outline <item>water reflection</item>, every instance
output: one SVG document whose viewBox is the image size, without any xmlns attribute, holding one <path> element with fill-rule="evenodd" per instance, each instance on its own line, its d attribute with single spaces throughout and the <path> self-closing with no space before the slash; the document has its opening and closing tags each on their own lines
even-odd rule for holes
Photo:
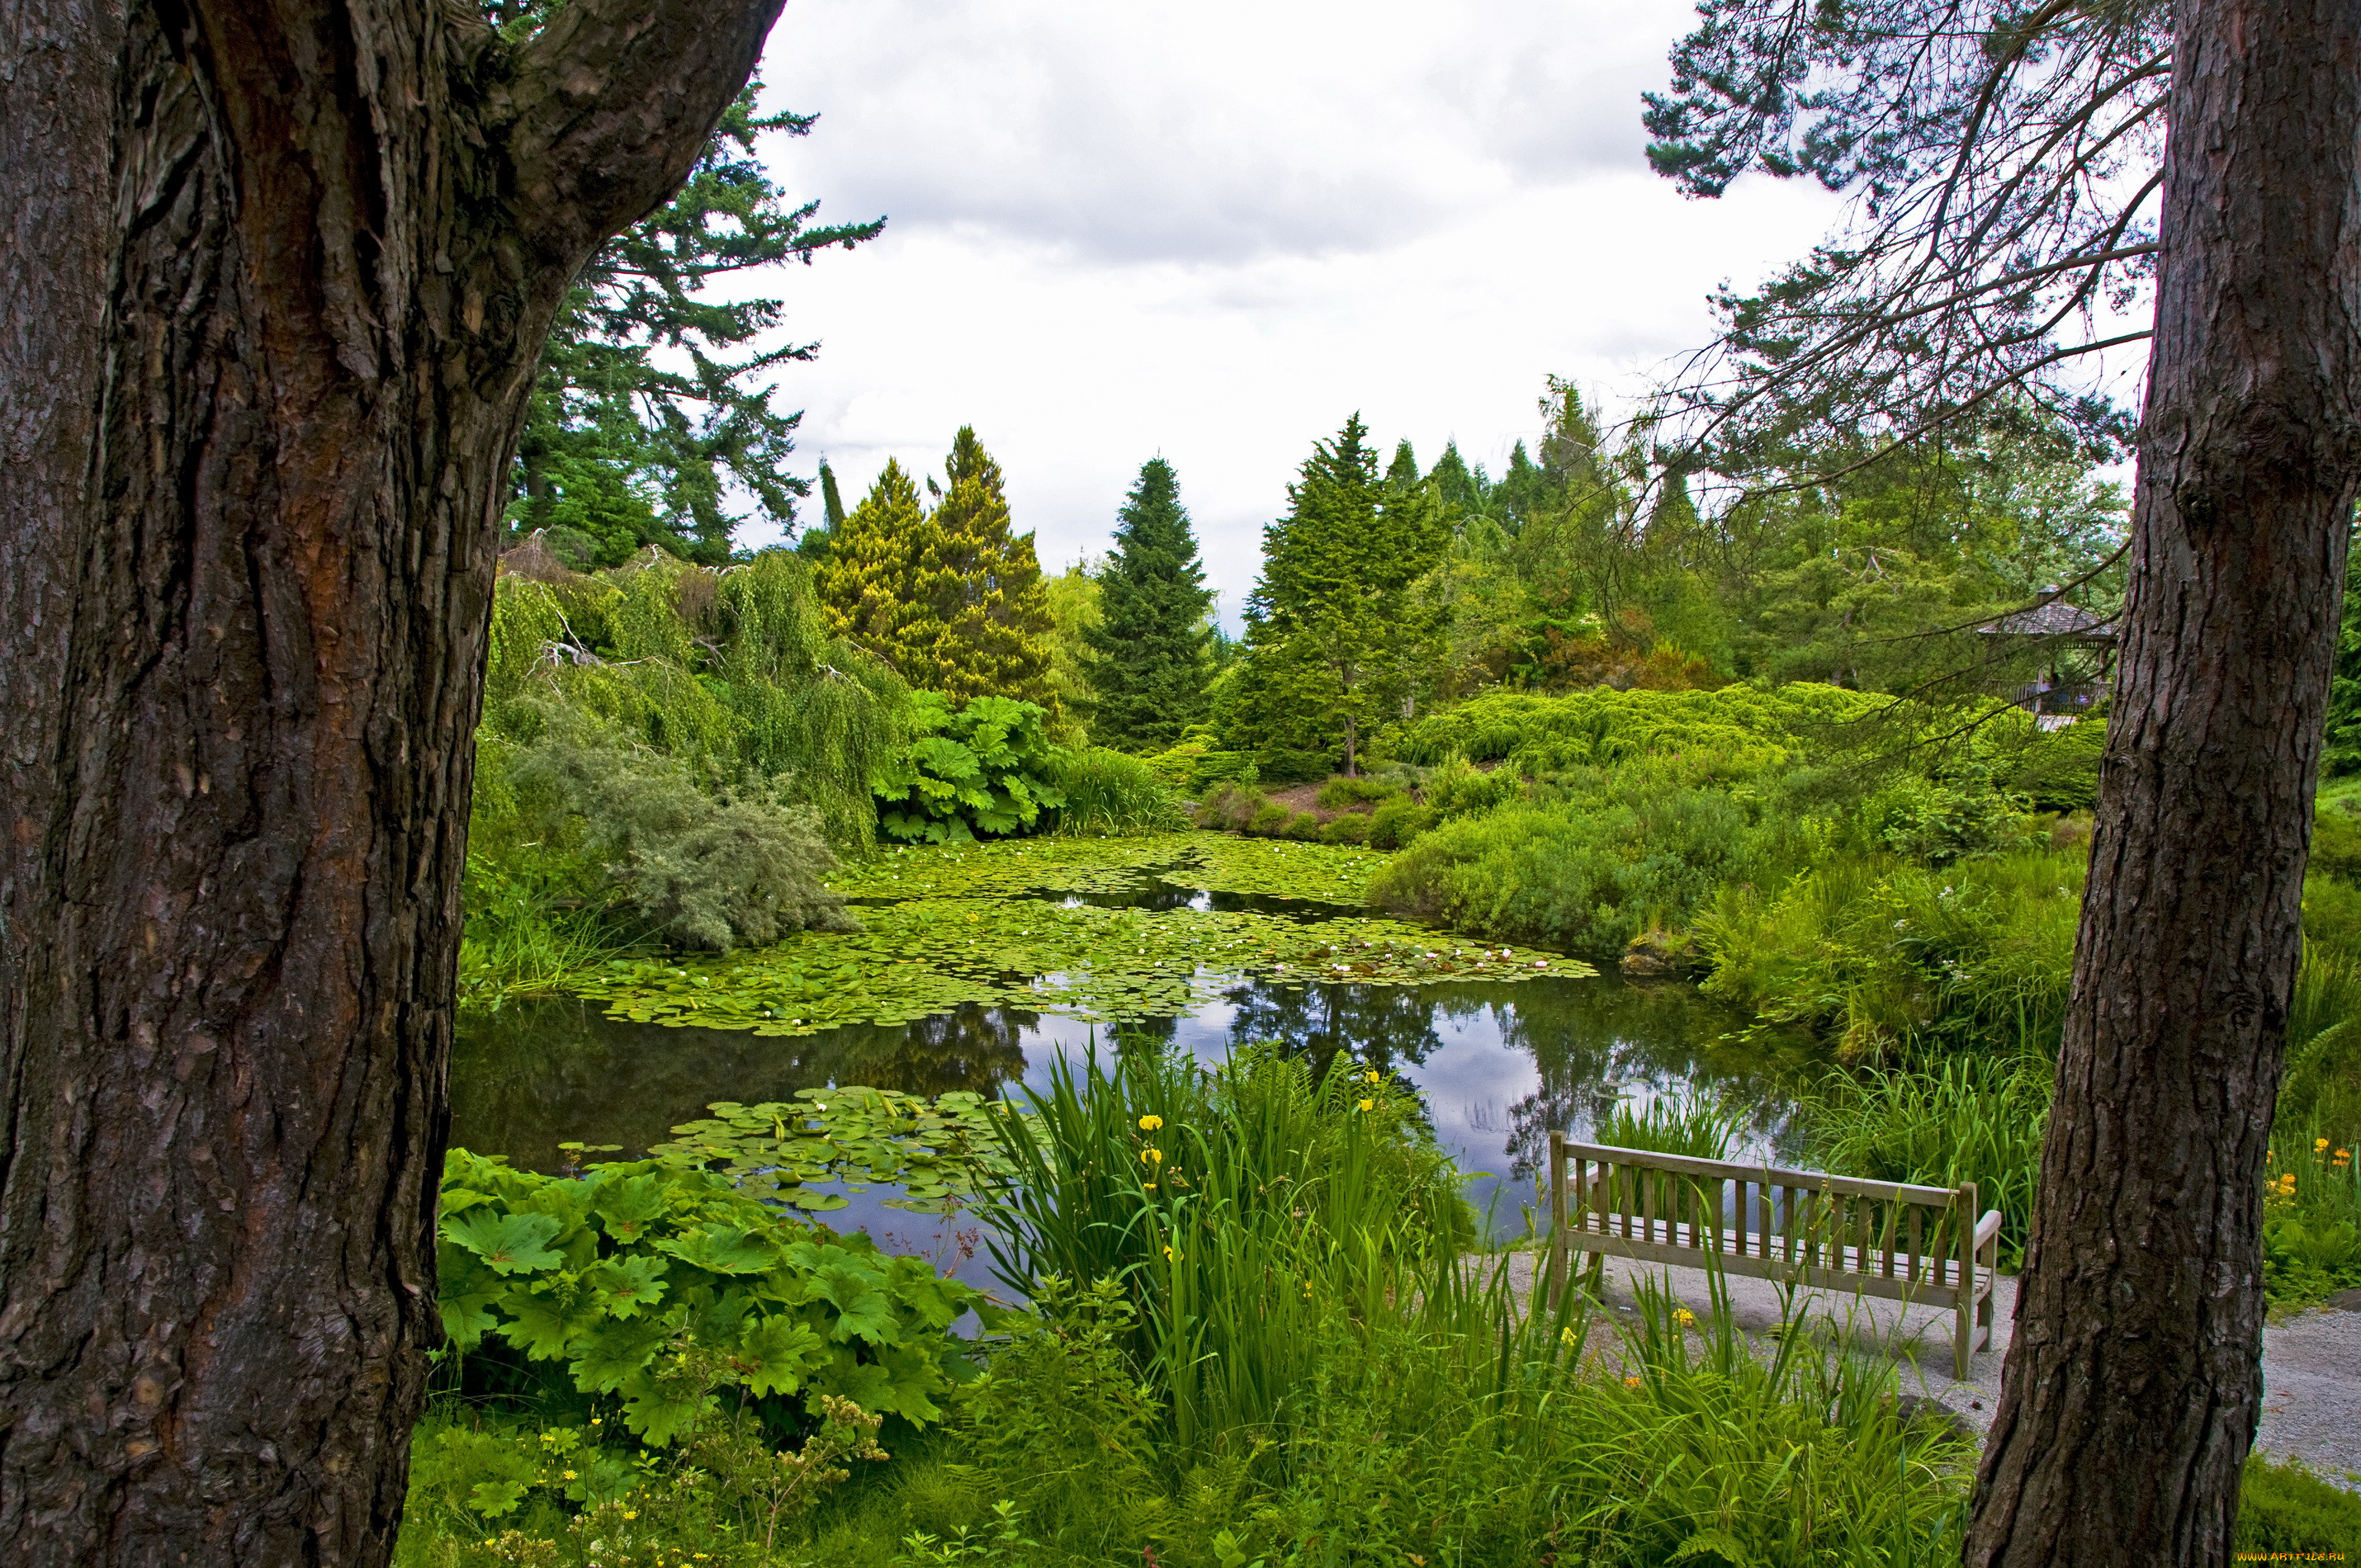
<svg viewBox="0 0 2361 1568">
<path fill-rule="evenodd" d="M 1811 1058 L 1802 1042 L 1738 1036 L 1738 1020 L 1686 986 L 1641 986 L 1602 977 L 1421 987 L 1244 984 L 1189 1015 L 1125 1027 L 1214 1062 L 1243 1043 L 1274 1041 L 1323 1067 L 1339 1050 L 1405 1077 L 1421 1090 L 1440 1141 L 1472 1173 L 1474 1200 L 1513 1226 L 1554 1126 L 1583 1135 L 1618 1102 L 1701 1091 L 1729 1094 L 1751 1108 L 1748 1157 L 1778 1152 L 1792 1103 L 1790 1087 Z M 1016 1081 L 1040 1086 L 1052 1061 L 1105 1041 L 1106 1031 L 1069 1019 L 974 1005 L 906 1025 L 853 1025 L 799 1039 L 618 1022 L 587 1003 L 555 1001 L 517 1006 L 465 1024 L 453 1074 L 454 1142 L 533 1168 L 555 1169 L 563 1139 L 620 1145 L 636 1155 L 717 1100 L 784 1100 L 798 1089 L 859 1083 L 933 1094 L 959 1088 L 995 1095 Z"/>
</svg>

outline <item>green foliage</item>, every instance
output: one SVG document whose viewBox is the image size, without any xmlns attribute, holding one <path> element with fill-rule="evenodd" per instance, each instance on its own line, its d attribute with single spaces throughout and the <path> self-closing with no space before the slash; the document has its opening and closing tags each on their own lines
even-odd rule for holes
<svg viewBox="0 0 2361 1568">
<path fill-rule="evenodd" d="M 518 448 L 508 527 L 518 536 L 541 530 L 575 543 L 589 561 L 612 567 L 649 543 L 710 565 L 727 560 L 735 517 L 723 505 L 730 489 L 751 496 L 763 516 L 788 527 L 807 484 L 785 471 L 798 415 L 773 411 L 767 372 L 812 357 L 816 345 L 789 343 L 765 350 L 749 346 L 778 325 L 783 301 L 752 297 L 723 302 L 705 298 L 706 285 L 876 237 L 884 222 L 807 228 L 818 203 L 789 206 L 753 153 L 761 132 L 807 133 L 811 116 L 754 115 L 759 84 L 751 82 L 724 115 L 699 161 L 670 202 L 606 244 L 580 271 L 552 328 Z"/>
<path fill-rule="evenodd" d="M 2002 1268 L 2013 1272 L 2020 1266 L 2036 1190 L 2053 1076 L 2047 1059 L 2033 1055 L 2004 1056 L 1976 1053 L 1906 1058 L 1903 1068 L 1833 1075 L 1818 1088 L 1807 1116 L 1815 1168 L 1871 1179 L 1952 1188 L 1974 1180 L 1981 1207 L 2003 1212 Z"/>
<path fill-rule="evenodd" d="M 854 923 L 820 880 L 837 864 L 808 811 L 785 804 L 793 792 L 787 781 L 749 773 L 736 786 L 716 792 L 700 789 L 676 760 L 617 744 L 612 737 L 579 725 L 552 723 L 534 742 L 516 748 L 506 756 L 506 774 L 521 798 L 540 807 L 519 815 L 518 826 L 547 845 L 564 845 L 597 872 L 646 928 L 680 946 L 727 950 L 739 941 L 762 947 L 796 929 L 851 929 Z"/>
<path fill-rule="evenodd" d="M 2310 1304 L 2339 1289 L 2361 1286 L 2361 1179 L 2356 1179 L 2356 1145 L 2348 1127 L 2333 1132 L 2315 1117 L 2277 1122 L 2264 1182 L 2262 1219 L 2266 1297 L 2274 1308 L 2293 1308 Z"/>
<path fill-rule="evenodd" d="M 1586 965 L 1526 950 L 1440 938 L 1422 926 L 1341 916 L 1310 923 L 1259 912 L 1066 907 L 1046 903 L 915 899 L 863 910 L 863 930 L 845 935 L 808 933 L 742 957 L 679 962 L 623 959 L 566 980 L 571 993 L 609 1003 L 611 1016 L 633 1020 L 795 1037 L 856 1022 L 903 1024 L 966 1004 L 997 1005 L 1108 1022 L 1179 1015 L 1213 1001 L 1240 978 L 1288 983 L 1331 980 L 1378 985 L 1416 985 L 1448 980 L 1512 980 L 1592 972 Z M 1322 845 L 1285 845 L 1312 857 L 1351 855 Z"/>
<path fill-rule="evenodd" d="M 1147 760 L 1096 746 L 1061 751 L 1055 760 L 1055 785 L 1063 799 L 1057 819 L 1060 831 L 1127 836 L 1182 829 L 1190 825 L 1170 785 Z"/>
<path fill-rule="evenodd" d="M 1424 801 L 1442 818 L 1476 815 L 1522 798 L 1526 783 L 1513 767 L 1500 766 L 1486 772 L 1456 757 L 1427 771 L 1420 788 Z"/>
<path fill-rule="evenodd" d="M 1001 1279 L 1019 1290 L 1052 1277 L 1118 1282 L 1135 1308 L 1128 1350 L 1165 1409 L 1168 1438 L 1184 1452 L 1206 1453 L 1231 1433 L 1278 1433 L 1307 1413 L 1323 1328 L 1339 1310 L 1400 1311 L 1386 1298 L 1409 1287 L 1405 1266 L 1456 1252 L 1467 1225 L 1455 1169 L 1399 1083 L 1339 1056 L 1321 1073 L 1270 1050 L 1248 1052 L 1211 1071 L 1179 1055 L 1134 1049 L 1108 1069 L 1093 1054 L 1079 1069 L 1060 1060 L 1034 1101 L 1035 1117 L 1002 1123 L 1018 1179 L 984 1211 L 996 1223 L 992 1250 Z"/>
<path fill-rule="evenodd" d="M 1005 696 L 976 696 L 956 709 L 939 693 L 922 692 L 914 695 L 910 716 L 912 740 L 904 754 L 883 762 L 872 784 L 880 806 L 879 826 L 888 838 L 909 842 L 961 842 L 1022 832 L 1039 825 L 1043 812 L 1066 803 L 1057 781 L 1060 763 L 1048 734 L 1043 708 Z"/>
<path fill-rule="evenodd" d="M 1883 856 L 1840 853 L 1778 885 L 1727 885 L 1696 921 L 1697 934 L 1715 968 L 1704 989 L 1773 1021 L 1808 1024 L 1833 1036 L 1841 1053 L 1857 1058 L 1892 1051 L 1914 1040 L 2051 1047 L 2064 1015 L 2085 869 L 2085 846 L 2076 843 L 1931 869 Z"/>
<path fill-rule="evenodd" d="M 1407 796 L 1399 795 L 1378 806 L 1370 817 L 1367 841 L 1374 849 L 1389 851 L 1404 849 L 1433 827 L 1438 819 L 1438 814 L 1433 807 L 1421 805 Z"/>
<path fill-rule="evenodd" d="M 1259 780 L 1258 761 L 1251 751 L 1220 749 L 1209 739 L 1198 736 L 1186 738 L 1167 750 L 1144 759 L 1150 767 L 1183 797 L 1198 798 L 1224 784 L 1250 787 Z"/>
<path fill-rule="evenodd" d="M 1723 790 L 1676 789 L 1587 797 L 1545 806 L 1504 806 L 1487 814 L 1453 819 L 1419 839 L 1372 883 L 1371 899 L 1389 910 L 1486 936 L 1594 953 L 1620 953 L 1634 936 L 1653 926 L 1683 926 L 1722 885 L 1750 875 L 1763 835 L 1746 806 Z"/>
<path fill-rule="evenodd" d="M 1384 717 L 1399 712 L 1433 635 L 1432 620 L 1410 589 L 1438 556 L 1448 532 L 1443 514 L 1424 491 L 1383 484 L 1356 414 L 1333 441 L 1318 443 L 1290 491 L 1290 515 L 1266 528 L 1263 571 L 1247 606 L 1245 660 L 1217 717 L 1225 740 L 1268 752 L 1300 751 L 1341 760 L 1347 774 L 1357 771 L 1358 748 Z M 1266 761 L 1262 777 L 1279 782 L 1282 774 Z"/>
<path fill-rule="evenodd" d="M 910 684 L 961 699 L 994 697 L 1038 704 L 1054 722 L 1063 722 L 1050 675 L 1053 620 L 1031 533 L 1013 533 L 1003 475 L 968 426 L 961 428 L 945 466 L 950 487 L 932 513 L 921 505 L 914 481 L 891 459 L 870 492 L 832 534 L 829 553 L 818 576 L 818 594 L 836 632 L 882 658 Z"/>
<path fill-rule="evenodd" d="M 1746 1124 L 1746 1112 L 1734 1104 L 1697 1098 L 1652 1099 L 1642 1108 L 1635 1109 L 1630 1102 L 1619 1102 L 1595 1127 L 1592 1141 L 1612 1146 L 1710 1159 L 1726 1159 Z"/>
<path fill-rule="evenodd" d="M 2344 1554 L 2361 1540 L 2361 1496 L 2316 1475 L 2296 1461 L 2275 1461 L 2259 1452 L 2250 1453 L 2244 1470 L 2234 1547 L 2238 1553 L 2317 1554 L 2327 1557 Z"/>
<path fill-rule="evenodd" d="M 1190 521 L 1179 499 L 1177 477 L 1161 457 L 1147 461 L 1118 514 L 1114 550 L 1101 579 L 1102 620 L 1085 631 L 1095 734 L 1107 744 L 1134 751 L 1170 746 L 1206 715 L 1213 594 L 1203 587 L 1203 571 Z"/>
<path fill-rule="evenodd" d="M 1740 781 L 1836 746 L 1845 727 L 1885 707 L 1886 699 L 1827 686 L 1799 684 L 1766 689 L 1735 686 L 1711 692 L 1586 691 L 1555 697 L 1501 693 L 1478 697 L 1407 726 L 1389 742 L 1389 753 L 1411 763 L 1441 763 L 1455 757 L 1475 762 L 1504 762 L 1526 775 L 1609 765 L 1644 755 L 1693 757 L 1724 782 Z"/>
<path fill-rule="evenodd" d="M 586 1426 L 486 1416 L 447 1401 L 431 1413 L 412 1442 L 411 1490 L 394 1562 L 402 1565 L 533 1564 L 540 1568 L 652 1568 L 689 1556 L 727 1568 L 785 1568 L 785 1536 L 800 1535 L 804 1514 L 828 1491 L 852 1478 L 851 1463 L 880 1464 L 889 1457 L 874 1441 L 882 1420 L 833 1395 L 817 1400 L 821 1425 L 796 1449 L 780 1449 L 759 1419 L 743 1408 L 713 1413 L 668 1451 L 629 1453 L 606 1443 L 598 1417 Z M 684 1358 L 678 1378 L 712 1374 L 714 1359 L 702 1354 Z"/>
<path fill-rule="evenodd" d="M 613 1398 L 631 1433 L 658 1447 L 718 1413 L 720 1386 L 742 1387 L 749 1398 L 832 1395 L 922 1424 L 940 1417 L 936 1401 L 961 1373 L 961 1343 L 947 1332 L 981 1298 L 914 1258 L 884 1256 L 864 1234 L 841 1236 L 790 1220 L 719 1177 L 644 1161 L 598 1166 L 577 1179 L 538 1176 L 455 1149 L 445 1162 L 437 1274 L 444 1326 L 460 1356 L 511 1365 L 583 1409 Z"/>
<path fill-rule="evenodd" d="M 1389 782 L 1366 777 L 1337 776 L 1324 784 L 1316 798 L 1316 805 L 1325 811 L 1345 811 L 1357 806 L 1374 805 L 1401 794 L 1400 786 Z"/>
<path fill-rule="evenodd" d="M 2021 798 L 1998 791 L 1978 779 L 1966 782 L 1938 781 L 1916 774 L 1903 774 L 1871 795 L 1859 810 L 1860 833 L 1865 844 L 1935 866 L 2026 847 L 2033 829 Z"/>
<path fill-rule="evenodd" d="M 863 850 L 875 832 L 870 774 L 904 744 L 907 693 L 881 663 L 829 633 L 815 600 L 809 565 L 786 551 L 766 551 L 743 563 L 716 572 L 651 554 L 621 570 L 547 583 L 504 572 L 496 587 L 481 740 L 531 743 L 562 713 L 599 726 L 637 747 L 671 757 L 709 789 L 735 786 L 750 773 L 787 783 L 788 800 L 815 813 L 829 840 L 839 849 Z M 480 767 L 472 844 L 522 845 L 499 820 L 506 786 L 495 767 Z"/>
</svg>

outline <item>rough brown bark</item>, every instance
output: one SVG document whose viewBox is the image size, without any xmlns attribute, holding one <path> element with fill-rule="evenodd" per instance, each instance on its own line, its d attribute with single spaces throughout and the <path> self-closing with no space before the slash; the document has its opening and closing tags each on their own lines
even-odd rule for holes
<svg viewBox="0 0 2361 1568">
<path fill-rule="evenodd" d="M 465 825 L 500 499 L 539 345 L 570 277 L 599 242 L 666 196 L 750 71 L 779 0 L 575 0 L 540 37 L 511 47 L 464 7 L 362 0 L 0 0 L 0 230 L 7 245 L 0 296 L 0 1556 L 14 1563 L 376 1563 L 390 1551 L 435 1319 L 433 1246 Z"/>
<path fill-rule="evenodd" d="M 2155 341 L 2143 429 L 2125 627 L 2063 1051 L 2003 1395 L 1982 1465 L 1965 1561 L 1977 1565 L 2227 1564 L 2241 1466 L 2258 1419 L 2262 1312 L 2259 1192 L 2300 942 L 2300 900 L 2361 444 L 2361 5 L 2353 0 L 2184 0 L 2178 23 Z"/>
</svg>

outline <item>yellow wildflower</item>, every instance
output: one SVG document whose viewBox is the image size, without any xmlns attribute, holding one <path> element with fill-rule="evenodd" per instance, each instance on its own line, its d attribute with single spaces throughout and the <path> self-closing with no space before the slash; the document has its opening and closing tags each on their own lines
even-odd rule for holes
<svg viewBox="0 0 2361 1568">
<path fill-rule="evenodd" d="M 1374 1107 L 1374 1101 L 1370 1099 L 1363 1099 L 1358 1102 L 1358 1110 L 1363 1113 L 1367 1113 L 1372 1111 Z"/>
<path fill-rule="evenodd" d="M 1366 1073 L 1366 1081 L 1372 1084 L 1382 1082 L 1382 1076 L 1379 1072 L 1373 1070 Z"/>
<path fill-rule="evenodd" d="M 1163 1160 L 1163 1155 L 1160 1149 L 1151 1148 L 1141 1151 L 1141 1158 L 1144 1163 L 1150 1163 L 1160 1164 Z"/>
<path fill-rule="evenodd" d="M 568 1481 L 577 1479 L 577 1473 L 570 1468 L 562 1472 L 563 1478 Z"/>
<path fill-rule="evenodd" d="M 1627 1376 L 1624 1381 L 1627 1387 L 1635 1388 L 1641 1387 L 1642 1381 L 1641 1377 L 1636 1375 Z"/>
<path fill-rule="evenodd" d="M 2330 1146 L 2330 1140 L 2324 1137 L 2315 1140 L 2315 1154 L 2325 1150 Z"/>
<path fill-rule="evenodd" d="M 1137 1125 L 1141 1131 L 1154 1132 L 1160 1129 L 1163 1124 L 1162 1117 L 1151 1113 L 1140 1116 Z"/>
<path fill-rule="evenodd" d="M 1576 1347 L 1579 1342 L 1572 1328 L 1568 1327 L 1561 1329 L 1561 1342 L 1570 1347 Z"/>
<path fill-rule="evenodd" d="M 1676 1309 L 1674 1315 L 1675 1321 L 1678 1326 L 1685 1330 L 1693 1327 L 1697 1321 L 1694 1314 L 1686 1308 Z"/>
</svg>

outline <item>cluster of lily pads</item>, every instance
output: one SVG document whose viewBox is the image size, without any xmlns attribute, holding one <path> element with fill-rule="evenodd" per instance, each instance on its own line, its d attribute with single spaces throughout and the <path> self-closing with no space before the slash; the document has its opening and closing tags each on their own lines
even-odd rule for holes
<svg viewBox="0 0 2361 1568">
<path fill-rule="evenodd" d="M 1351 914 L 1308 921 L 1263 911 L 1109 908 L 1057 903 L 1055 894 L 1137 889 L 1148 881 L 1354 907 L 1379 856 L 1340 847 L 1198 833 L 1122 839 L 1025 839 L 892 850 L 839 877 L 840 892 L 870 900 L 854 932 L 805 932 L 767 948 L 712 959 L 622 960 L 574 975 L 567 988 L 630 1021 L 804 1036 L 851 1024 L 902 1025 L 969 1004 L 1013 1007 L 1109 1024 L 1185 1014 L 1244 981 L 1398 985 L 1590 975 L 1590 967 L 1561 956 L 1444 937 L 1421 926 Z"/>
<path fill-rule="evenodd" d="M 1155 883 L 1207 892 L 1246 894 L 1354 906 L 1362 904 L 1367 883 L 1387 856 L 1354 848 L 1199 832 L 1179 832 L 1125 838 L 1045 838 L 892 849 L 837 873 L 829 885 L 841 896 L 863 900 L 1108 894 L 1133 891 Z"/>
</svg>

